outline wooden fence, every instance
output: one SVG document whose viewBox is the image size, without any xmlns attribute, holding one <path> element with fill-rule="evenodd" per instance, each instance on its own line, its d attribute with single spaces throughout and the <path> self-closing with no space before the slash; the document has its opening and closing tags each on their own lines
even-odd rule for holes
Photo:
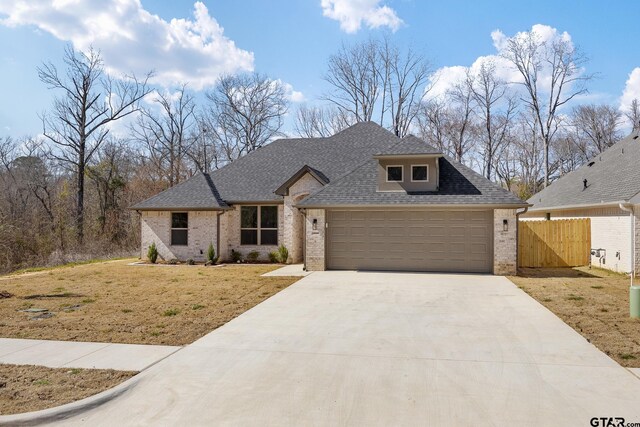
<svg viewBox="0 0 640 427">
<path fill-rule="evenodd" d="M 518 228 L 518 267 L 570 267 L 588 265 L 590 260 L 591 236 L 590 218 L 584 219 L 553 220 L 533 221 L 519 221 Z"/>
</svg>

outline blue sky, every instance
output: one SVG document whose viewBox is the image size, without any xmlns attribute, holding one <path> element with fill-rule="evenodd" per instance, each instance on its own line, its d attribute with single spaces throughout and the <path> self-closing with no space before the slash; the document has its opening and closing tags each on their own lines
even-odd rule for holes
<svg viewBox="0 0 640 427">
<path fill-rule="evenodd" d="M 61 8 L 39 2 L 0 0 L 0 122 L 0 136 L 34 135 L 40 132 L 38 113 L 50 106 L 52 94 L 37 80 L 36 67 L 47 59 L 59 64 L 66 42 L 82 49 L 92 45 L 102 51 L 107 66 L 115 73 L 154 69 L 160 74 L 156 82 L 159 87 L 170 87 L 179 80 L 189 80 L 195 89 L 206 90 L 220 73 L 254 69 L 290 85 L 292 100 L 313 103 L 326 88 L 322 80 L 328 57 L 344 42 L 351 42 L 386 33 L 400 46 L 409 45 L 423 53 L 444 76 L 454 74 L 454 66 L 471 66 L 479 57 L 498 53 L 491 34 L 498 29 L 506 38 L 535 26 L 567 34 L 590 57 L 587 72 L 600 74 L 589 86 L 591 94 L 581 102 L 607 102 L 623 108 L 632 97 L 640 97 L 640 24 L 640 1 L 605 2 L 601 1 L 439 1 L 399 0 L 222 1 L 206 0 L 201 3 L 179 0 L 170 1 L 130 0 L 57 0 Z M 167 36 L 173 39 L 172 48 L 165 49 Z"/>
</svg>

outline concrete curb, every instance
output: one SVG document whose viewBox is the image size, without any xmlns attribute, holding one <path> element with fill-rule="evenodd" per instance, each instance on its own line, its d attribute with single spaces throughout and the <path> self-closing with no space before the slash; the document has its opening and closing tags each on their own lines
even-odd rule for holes
<svg viewBox="0 0 640 427">
<path fill-rule="evenodd" d="M 185 348 L 184 346 L 149 365 L 134 376 L 112 388 L 80 400 L 59 406 L 38 411 L 9 415 L 0 415 L 0 427 L 5 426 L 33 426 L 62 420 L 79 414 L 102 405 L 118 397 L 136 386 L 142 379 L 142 374 L 153 366 L 161 362 Z"/>
<path fill-rule="evenodd" d="M 62 420 L 94 408 L 116 398 L 137 385 L 141 379 L 141 372 L 117 386 L 81 400 L 62 405 L 57 407 L 31 412 L 19 414 L 0 416 L 0 426 L 33 426 Z"/>
</svg>

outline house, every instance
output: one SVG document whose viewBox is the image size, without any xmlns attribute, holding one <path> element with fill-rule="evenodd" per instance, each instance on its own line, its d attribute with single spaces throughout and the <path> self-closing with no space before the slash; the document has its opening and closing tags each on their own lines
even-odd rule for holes
<svg viewBox="0 0 640 427">
<path fill-rule="evenodd" d="M 263 259 L 281 243 L 289 249 L 290 262 L 303 262 L 307 270 L 344 269 L 471 272 L 513 274 L 516 270 L 517 209 L 529 206 L 520 199 L 415 137 L 400 138 L 374 123 L 358 123 L 328 138 L 305 138 L 277 140 L 209 174 L 202 173 L 132 207 L 141 213 L 142 254 L 143 259 L 150 244 L 155 242 L 162 258 L 202 260 L 209 244 L 214 243 L 222 260 L 229 260 L 232 250 L 245 254 L 257 250 Z"/>
<path fill-rule="evenodd" d="M 592 159 L 586 164 L 576 170 L 565 175 L 532 197 L 528 201 L 532 206 L 527 213 L 520 216 L 524 220 L 545 220 L 580 218 L 590 218 L 591 228 L 591 259 L 592 263 L 614 271 L 628 273 L 638 270 L 640 259 L 633 260 L 634 254 L 640 254 L 638 246 L 640 242 L 640 222 L 635 219 L 640 213 L 640 138 L 636 131 Z"/>
</svg>

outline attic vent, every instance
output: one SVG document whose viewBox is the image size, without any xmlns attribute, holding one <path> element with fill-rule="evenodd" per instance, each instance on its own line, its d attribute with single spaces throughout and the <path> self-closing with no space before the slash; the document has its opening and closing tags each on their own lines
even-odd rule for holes
<svg viewBox="0 0 640 427">
<path fill-rule="evenodd" d="M 595 163 L 596 162 L 592 161 L 588 163 L 589 168 L 590 167 L 594 165 Z"/>
</svg>

